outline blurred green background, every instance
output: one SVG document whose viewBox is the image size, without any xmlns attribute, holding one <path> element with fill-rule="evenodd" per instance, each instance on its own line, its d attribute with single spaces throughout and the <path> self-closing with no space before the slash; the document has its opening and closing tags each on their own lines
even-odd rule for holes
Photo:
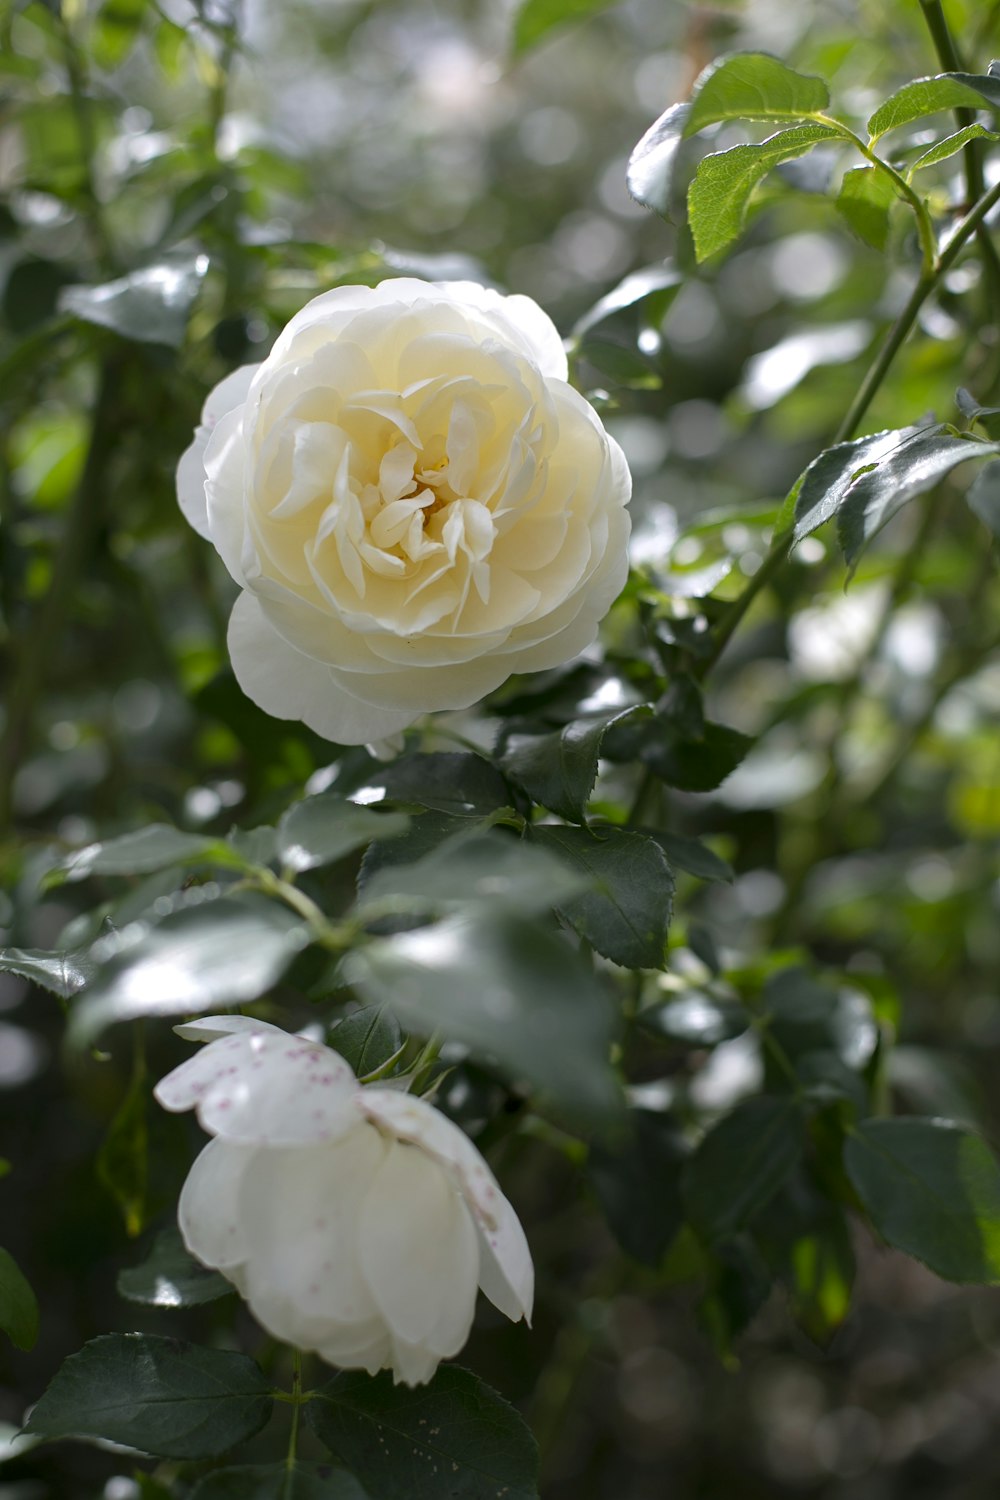
<svg viewBox="0 0 1000 1500">
<path fill-rule="evenodd" d="M 916 0 L 752 0 L 714 5 L 628 0 L 513 56 L 513 6 L 476 0 L 259 0 L 243 9 L 173 0 L 5 3 L 0 13 L 0 631 L 7 712 L 0 789 L 5 809 L 0 937 L 23 946 L 71 945 L 88 934 L 73 887 L 42 899 L 37 875 L 57 849 L 159 820 L 216 831 L 273 817 L 337 752 L 301 727 L 270 721 L 240 696 L 227 670 L 224 637 L 232 584 L 176 511 L 172 474 L 208 388 L 234 365 L 259 359 L 288 315 L 328 285 L 389 275 L 473 276 L 537 298 L 566 333 L 627 272 L 670 258 L 682 277 L 678 295 L 604 318 L 581 336 L 574 369 L 628 453 L 636 480 L 636 555 L 679 593 L 733 595 L 760 563 L 777 505 L 801 468 L 829 440 L 863 373 L 872 338 L 904 301 L 914 272 L 909 230 L 900 223 L 886 259 L 852 238 L 823 194 L 836 166 L 820 152 L 775 176 L 736 251 L 722 264 L 696 268 L 681 211 L 671 226 L 629 200 L 624 168 L 635 141 L 720 50 L 762 48 L 829 79 L 840 116 L 859 121 L 898 83 L 938 69 Z M 990 540 L 956 491 L 895 521 L 844 594 L 844 567 L 822 538 L 804 543 L 713 678 L 713 716 L 762 738 L 719 793 L 675 798 L 678 830 L 708 836 L 737 871 L 733 885 L 685 884 L 679 909 L 711 933 L 730 967 L 797 946 L 852 975 L 901 1026 L 891 1079 L 901 1108 L 967 1120 L 997 1138 L 1000 773 L 1000 612 Z M 661 1276 L 623 1262 L 571 1156 L 519 1135 L 498 1158 L 540 1262 L 540 1309 L 533 1334 L 484 1322 L 468 1361 L 528 1413 L 543 1446 L 546 1500 L 989 1500 L 1000 1491 L 1000 1303 L 994 1291 L 963 1292 L 860 1236 L 854 1310 L 826 1348 L 809 1342 L 776 1292 L 724 1358 L 698 1323 L 699 1289 L 679 1253 Z M 122 1040 L 104 1066 L 61 1066 L 58 1004 L 8 976 L 0 979 L 0 1115 L 11 1172 L 0 1184 L 2 1234 L 40 1293 L 43 1336 L 32 1354 L 0 1353 L 0 1417 L 11 1434 L 62 1358 L 97 1333 L 136 1325 L 113 1289 L 116 1270 L 139 1257 L 96 1156 L 127 1091 L 132 1063 Z M 963 264 L 931 307 L 865 425 L 953 417 L 956 385 L 995 403 L 1000 352 L 974 265 Z M 8 1456 L 0 1466 L 1 1500 L 134 1500 L 141 1493 L 122 1457 L 68 1445 Z M 709 1050 L 652 1049 L 642 1073 L 715 1109 L 758 1085 L 760 1058 L 741 1040 Z M 166 1222 L 195 1134 L 150 1114 L 154 1168 L 146 1218 Z M 1000 4 L 955 0 L 946 9 L 966 62 L 982 71 L 1000 44 Z M 143 1318 L 147 1330 L 207 1333 L 226 1311 Z M 149 1037 L 151 1079 L 179 1055 L 160 1032 Z M 453 717 L 462 731 L 489 743 L 488 713 Z M 958 159 L 939 168 L 941 198 L 960 196 Z M 625 633 L 626 604 L 608 622 L 611 660 Z M 88 289 L 134 275 L 110 305 Z M 148 300 L 144 266 L 170 293 Z"/>
</svg>

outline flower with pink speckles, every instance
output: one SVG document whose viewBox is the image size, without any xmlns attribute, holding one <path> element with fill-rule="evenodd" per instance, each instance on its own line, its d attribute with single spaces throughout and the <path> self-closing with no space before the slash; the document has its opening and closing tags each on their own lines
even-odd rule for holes
<svg viewBox="0 0 1000 1500">
<path fill-rule="evenodd" d="M 209 1044 L 159 1082 L 154 1095 L 168 1111 L 194 1110 L 212 1138 L 195 1162 L 180 1195 L 179 1226 L 190 1253 L 234 1282 L 260 1323 L 274 1336 L 344 1368 L 392 1369 L 396 1381 L 415 1386 L 431 1379 L 440 1360 L 459 1353 L 471 1329 L 478 1287 L 510 1319 L 531 1318 L 534 1272 L 521 1223 L 474 1144 L 428 1101 L 387 1088 L 361 1087 L 344 1059 L 332 1049 L 248 1017 L 210 1017 L 177 1028 L 181 1036 Z"/>
</svg>

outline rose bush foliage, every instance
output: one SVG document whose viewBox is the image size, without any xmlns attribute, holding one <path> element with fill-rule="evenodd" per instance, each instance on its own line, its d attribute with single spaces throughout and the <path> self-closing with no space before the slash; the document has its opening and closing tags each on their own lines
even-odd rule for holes
<svg viewBox="0 0 1000 1500">
<path fill-rule="evenodd" d="M 247 695 L 274 716 L 299 719 L 338 743 L 366 743 L 403 729 L 428 710 L 467 708 L 515 673 L 555 667 L 587 647 L 626 579 L 630 474 L 621 450 L 588 402 L 567 383 L 567 359 L 554 324 L 529 297 L 501 295 L 470 282 L 435 284 L 400 277 L 374 287 L 341 287 L 315 298 L 289 322 L 263 364 L 237 370 L 210 393 L 196 437 L 178 467 L 178 496 L 190 524 L 213 542 L 242 591 L 230 618 L 229 645 L 236 676 Z"/>
</svg>

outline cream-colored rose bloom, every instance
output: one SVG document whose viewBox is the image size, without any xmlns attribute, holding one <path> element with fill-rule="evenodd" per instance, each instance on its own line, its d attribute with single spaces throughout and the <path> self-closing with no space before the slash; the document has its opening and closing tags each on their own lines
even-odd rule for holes
<svg viewBox="0 0 1000 1500">
<path fill-rule="evenodd" d="M 586 648 L 626 579 L 630 476 L 623 454 L 588 403 L 566 383 L 567 361 L 555 326 L 529 297 L 501 295 L 474 284 L 393 279 L 374 287 L 342 287 L 314 299 L 287 325 L 264 364 L 237 370 L 210 393 L 194 442 L 178 465 L 178 498 L 191 525 L 214 543 L 241 589 L 230 623 L 229 645 L 236 676 L 247 695 L 276 717 L 299 719 L 339 743 L 363 743 L 397 732 L 426 711 L 469 707 L 515 672 L 552 668 Z"/>
</svg>

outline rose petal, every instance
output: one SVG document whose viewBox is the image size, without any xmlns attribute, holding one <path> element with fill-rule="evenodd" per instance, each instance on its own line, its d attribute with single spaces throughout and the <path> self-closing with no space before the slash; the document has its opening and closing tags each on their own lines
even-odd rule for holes
<svg viewBox="0 0 1000 1500">
<path fill-rule="evenodd" d="M 474 1226 L 467 1210 L 445 1170 L 425 1153 L 398 1141 L 392 1142 L 363 1202 L 359 1227 L 359 1248 L 364 1277 L 393 1337 L 409 1345 L 427 1346 L 434 1332 L 447 1347 L 434 1353 L 456 1353 L 468 1336 L 474 1312 L 480 1258 Z"/>
<path fill-rule="evenodd" d="M 332 1142 L 357 1125 L 356 1080 L 344 1059 L 327 1047 L 274 1030 L 229 1035 L 211 1043 L 160 1081 L 153 1094 L 164 1108 L 177 1112 L 195 1108 L 202 1128 L 229 1141 L 272 1146 Z"/>
<path fill-rule="evenodd" d="M 204 404 L 199 425 L 192 442 L 179 461 L 177 473 L 177 492 L 179 505 L 190 525 L 206 539 L 211 540 L 206 507 L 204 456 L 213 429 L 220 418 L 245 402 L 253 379 L 260 365 L 248 365 L 239 368 L 219 382 L 209 394 Z"/>
<path fill-rule="evenodd" d="M 249 1245 L 242 1228 L 239 1207 L 239 1193 L 244 1172 L 254 1156 L 254 1149 L 215 1138 L 207 1144 L 196 1159 L 183 1186 L 178 1205 L 178 1224 L 187 1249 L 203 1264 L 224 1271 L 232 1278 L 232 1268 L 243 1266 L 249 1252 Z"/>
<path fill-rule="evenodd" d="M 481 1268 L 480 1285 L 491 1301 L 509 1317 L 530 1319 L 533 1304 L 534 1270 L 526 1238 L 517 1215 L 473 1142 L 451 1121 L 424 1099 L 381 1088 L 368 1087 L 359 1092 L 358 1105 L 364 1115 L 396 1138 L 415 1144 L 451 1172 L 480 1230 L 489 1261 Z"/>
<path fill-rule="evenodd" d="M 280 719 L 299 719 L 327 738 L 344 745 L 362 744 L 396 733 L 414 722 L 411 708 L 386 708 L 354 698 L 328 666 L 295 649 L 273 628 L 255 595 L 245 592 L 237 600 L 230 618 L 228 642 L 234 672 L 243 692 L 269 714 Z"/>
</svg>

